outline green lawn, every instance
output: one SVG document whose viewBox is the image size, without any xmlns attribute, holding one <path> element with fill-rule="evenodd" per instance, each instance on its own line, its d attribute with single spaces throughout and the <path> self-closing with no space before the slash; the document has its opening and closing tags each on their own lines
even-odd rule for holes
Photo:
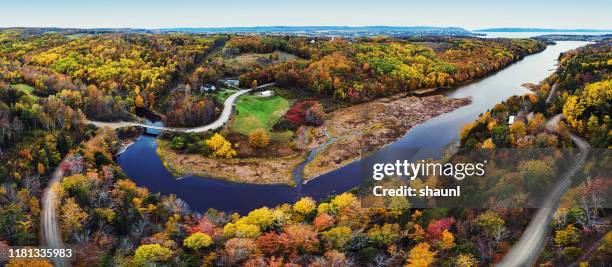
<svg viewBox="0 0 612 267">
<path fill-rule="evenodd" d="M 35 100 L 38 99 L 38 96 L 34 95 L 33 92 L 35 89 L 35 88 L 26 84 L 13 84 L 10 86 L 20 91 L 24 92 L 30 96 L 31 98 Z"/>
<path fill-rule="evenodd" d="M 218 91 L 213 94 L 215 94 L 215 98 L 219 103 L 223 104 L 227 98 L 228 97 L 232 94 L 238 91 L 239 90 L 232 89 L 222 88 L 224 89 L 219 89 Z"/>
<path fill-rule="evenodd" d="M 242 95 L 239 99 L 236 105 L 236 114 L 230 126 L 232 131 L 247 135 L 253 130 L 260 128 L 270 131 L 272 127 L 284 114 L 288 109 L 290 105 L 288 100 L 279 96 L 275 96 L 266 98 L 262 98 L 250 95 Z"/>
</svg>

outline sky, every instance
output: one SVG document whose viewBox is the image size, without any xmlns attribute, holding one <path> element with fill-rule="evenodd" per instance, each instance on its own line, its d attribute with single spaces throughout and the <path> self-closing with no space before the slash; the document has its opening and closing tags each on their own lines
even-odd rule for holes
<svg viewBox="0 0 612 267">
<path fill-rule="evenodd" d="M 582 28 L 601 29 L 612 29 L 612 0 L 590 0 L 584 1 L 570 0 L 424 0 L 420 1 L 402 0 L 214 0 L 110 0 L 103 1 L 73 0 L 0 0 L 0 27 L 46 27 L 99 28 L 103 27 L 116 28 L 145 28 L 149 29 L 187 27 L 271 26 L 358 26 L 375 25 L 398 26 L 456 26 L 471 30 L 494 27 Z"/>
</svg>

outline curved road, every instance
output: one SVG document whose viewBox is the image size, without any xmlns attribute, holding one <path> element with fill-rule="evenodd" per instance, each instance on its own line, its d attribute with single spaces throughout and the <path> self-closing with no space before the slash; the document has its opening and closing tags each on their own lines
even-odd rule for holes
<svg viewBox="0 0 612 267">
<path fill-rule="evenodd" d="M 63 244 L 57 216 L 56 206 L 58 198 L 56 193 L 52 188 L 63 179 L 64 173 L 63 167 L 65 160 L 64 158 L 52 175 L 52 177 L 48 185 L 43 194 L 42 201 L 43 208 L 41 218 L 41 226 L 43 238 L 43 243 L 47 248 L 54 249 L 59 249 L 63 248 Z M 70 266 L 69 261 L 65 258 L 52 258 L 51 260 L 56 267 Z"/>
<path fill-rule="evenodd" d="M 62 167 L 65 161 L 65 158 L 55 170 L 49 183 L 43 194 L 42 201 L 41 229 L 44 245 L 48 248 L 56 249 L 63 248 L 63 243 L 59 226 L 56 203 L 58 199 L 57 194 L 53 189 L 55 185 L 60 183 L 64 175 L 64 171 Z M 253 89 L 243 89 L 227 97 L 224 103 L 224 108 L 219 118 L 210 124 L 193 128 L 180 128 L 153 126 L 132 122 L 101 122 L 88 120 L 87 123 L 92 124 L 98 127 L 109 127 L 115 129 L 130 126 L 137 126 L 166 131 L 187 132 L 203 132 L 216 129 L 222 127 L 229 119 L 231 115 L 233 106 L 238 97 L 253 90 Z M 52 258 L 53 265 L 58 267 L 70 266 L 69 260 L 62 258 Z M 259 89 L 274 85 L 276 83 L 270 83 L 254 88 Z"/>
<path fill-rule="evenodd" d="M 533 264 L 539 255 L 546 236 L 548 232 L 548 228 L 557 205 L 560 198 L 571 185 L 572 178 L 582 166 L 590 150 L 589 144 L 583 139 L 570 132 L 570 137 L 579 149 L 580 153 L 575 158 L 573 166 L 565 172 L 553 190 L 544 201 L 543 205 L 539 209 L 519 240 L 506 255 L 504 258 L 497 266 L 509 267 L 528 266 Z M 563 114 L 558 114 L 547 121 L 547 131 L 556 132 L 559 121 L 562 119 Z"/>
<path fill-rule="evenodd" d="M 257 87 L 253 89 L 242 89 L 235 93 L 231 95 L 225 100 L 224 104 L 224 108 L 220 116 L 215 121 L 211 123 L 206 125 L 193 128 L 182 128 L 159 126 L 148 125 L 140 123 L 134 122 L 106 122 L 94 121 L 88 120 L 87 123 L 91 124 L 97 127 L 109 127 L 114 129 L 131 126 L 137 126 L 152 129 L 165 131 L 182 132 L 190 133 L 191 132 L 204 132 L 217 129 L 221 127 L 228 121 L 230 117 L 232 112 L 232 108 L 235 102 L 238 97 L 253 90 L 260 89 L 275 85 L 275 83 L 269 83 Z"/>
<path fill-rule="evenodd" d="M 546 103 L 550 103 L 552 101 L 555 96 L 556 91 L 558 87 L 558 82 L 555 82 L 551 88 L 548 96 L 546 100 Z"/>
</svg>

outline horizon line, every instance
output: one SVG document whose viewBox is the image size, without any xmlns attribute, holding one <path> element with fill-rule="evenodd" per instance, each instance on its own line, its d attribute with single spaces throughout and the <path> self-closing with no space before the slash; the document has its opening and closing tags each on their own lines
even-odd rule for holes
<svg viewBox="0 0 612 267">
<path fill-rule="evenodd" d="M 509 26 L 497 27 L 482 27 L 475 29 L 470 29 L 460 26 L 442 26 L 420 25 L 379 25 L 373 24 L 371 25 L 266 25 L 244 26 L 173 26 L 153 28 L 143 27 L 75 27 L 71 26 L 67 27 L 63 26 L 0 26 L 0 29 L 21 28 L 57 29 L 80 29 L 85 30 L 108 29 L 114 29 L 119 30 L 123 29 L 130 30 L 161 30 L 184 29 L 221 29 L 244 28 L 271 28 L 275 27 L 298 28 L 311 28 L 324 27 L 351 28 L 384 27 L 391 28 L 417 28 L 421 27 L 442 28 L 460 28 L 469 31 L 480 31 L 497 29 L 502 30 L 529 30 L 552 31 L 589 31 L 612 32 L 612 29 L 596 28 L 561 28 L 539 27 L 513 27 Z"/>
</svg>

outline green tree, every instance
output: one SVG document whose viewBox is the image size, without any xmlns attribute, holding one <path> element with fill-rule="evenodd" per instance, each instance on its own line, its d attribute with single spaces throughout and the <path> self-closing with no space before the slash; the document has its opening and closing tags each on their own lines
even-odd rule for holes
<svg viewBox="0 0 612 267">
<path fill-rule="evenodd" d="M 181 150 L 185 148 L 185 138 L 181 136 L 177 136 L 173 138 L 171 144 L 171 148 L 175 150 Z"/>
<path fill-rule="evenodd" d="M 519 166 L 519 170 L 523 175 L 525 180 L 526 188 L 530 193 L 536 193 L 545 188 L 549 183 L 553 176 L 554 172 L 551 166 L 545 162 L 541 160 L 527 160 L 529 161 L 522 162 Z"/>
<path fill-rule="evenodd" d="M 323 239 L 326 241 L 329 247 L 340 250 L 344 249 L 344 245 L 351 239 L 352 232 L 350 228 L 345 226 L 339 226 L 330 229 L 322 234 Z"/>
<path fill-rule="evenodd" d="M 505 221 L 501 218 L 497 212 L 490 210 L 478 215 L 477 222 L 480 227 L 482 227 L 488 237 L 493 238 L 498 243 L 503 237 L 506 231 L 505 225 Z"/>
</svg>

